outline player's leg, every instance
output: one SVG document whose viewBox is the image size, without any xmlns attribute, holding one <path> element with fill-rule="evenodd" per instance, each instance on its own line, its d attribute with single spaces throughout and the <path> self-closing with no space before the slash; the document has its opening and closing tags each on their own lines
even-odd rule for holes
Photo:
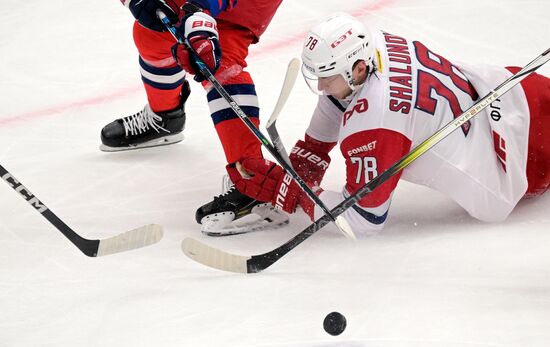
<svg viewBox="0 0 550 347">
<path fill-rule="evenodd" d="M 520 83 L 526 95 L 530 112 L 530 122 L 527 166 L 526 170 L 528 182 L 528 188 L 525 197 L 533 197 L 543 194 L 550 186 L 550 79 L 542 75 L 534 73 Z M 520 68 L 511 67 L 507 68 L 513 73 L 518 72 Z"/>
<path fill-rule="evenodd" d="M 171 56 L 170 47 L 174 44 L 174 40 L 169 32 L 157 32 L 146 28 L 136 22 L 134 26 L 134 41 L 139 53 L 139 60 L 141 75 L 149 103 L 140 111 L 132 115 L 115 120 L 104 127 L 101 133 L 102 146 L 100 148 L 105 151 L 115 151 L 162 145 L 178 142 L 183 139 L 182 131 L 185 124 L 185 118 L 184 105 L 190 93 L 189 85 L 185 78 L 185 72 L 179 67 Z"/>
<path fill-rule="evenodd" d="M 244 71 L 247 65 L 245 60 L 248 54 L 248 48 L 255 39 L 253 33 L 246 29 L 220 20 L 218 26 L 220 37 L 220 43 L 223 53 L 221 65 L 215 76 L 226 90 L 235 100 L 255 125 L 259 127 L 259 108 L 258 101 L 253 80 L 248 72 Z M 228 163 L 233 163 L 245 156 L 261 156 L 261 144 L 216 90 L 204 83 L 207 92 L 208 104 L 211 112 L 211 116 L 221 143 Z M 229 222 L 258 211 L 257 207 L 266 204 L 248 197 L 237 190 L 233 187 L 226 193 L 216 197 L 210 202 L 200 207 L 196 213 L 197 222 L 203 224 L 203 233 L 205 224 L 211 224 L 211 220 L 220 220 L 220 216 L 231 216 L 223 222 Z M 269 219 L 274 218 L 268 208 Z"/>
<path fill-rule="evenodd" d="M 255 125 L 259 127 L 259 106 L 254 83 L 250 74 L 244 70 L 247 66 L 246 59 L 248 52 L 248 48 L 256 37 L 247 29 L 221 20 L 217 22 L 220 35 L 220 44 L 223 54 L 220 67 L 215 76 L 222 86 L 232 97 Z M 212 120 L 223 148 L 228 163 L 235 162 L 245 155 L 256 156 L 261 155 L 261 145 L 258 139 L 254 136 L 221 95 L 205 81 L 203 84 L 207 91 L 207 98 Z"/>
</svg>

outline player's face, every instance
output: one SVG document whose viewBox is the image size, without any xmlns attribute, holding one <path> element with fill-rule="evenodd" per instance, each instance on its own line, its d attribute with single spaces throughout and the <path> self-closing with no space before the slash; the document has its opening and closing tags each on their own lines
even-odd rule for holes
<svg viewBox="0 0 550 347">
<path fill-rule="evenodd" d="M 352 91 L 348 84 L 342 75 L 338 74 L 333 76 L 325 77 L 320 77 L 318 80 L 318 90 L 322 92 L 327 95 L 330 95 L 338 99 L 344 99 L 352 93 Z"/>
</svg>

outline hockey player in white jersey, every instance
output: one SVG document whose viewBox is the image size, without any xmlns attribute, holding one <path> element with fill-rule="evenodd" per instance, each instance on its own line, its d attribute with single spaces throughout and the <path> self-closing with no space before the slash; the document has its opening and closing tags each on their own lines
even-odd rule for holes
<svg viewBox="0 0 550 347">
<path fill-rule="evenodd" d="M 463 112 L 519 68 L 457 64 L 432 51 L 420 42 L 378 30 L 369 31 L 363 24 L 347 14 L 338 14 L 315 26 L 306 37 L 302 53 L 304 77 L 311 89 L 321 95 L 304 138 L 292 149 L 291 160 L 297 171 L 329 207 L 333 207 L 364 184 L 385 170 L 413 148 Z M 483 221 L 494 222 L 504 220 L 523 197 L 539 195 L 546 191 L 550 183 L 550 79 L 534 73 L 462 127 L 450 135 L 401 172 L 384 183 L 343 214 L 354 231 L 367 234 L 381 230 L 387 218 L 393 193 L 400 179 L 428 186 L 451 197 L 473 217 Z M 240 191 L 258 200 L 268 201 L 288 212 L 294 212 L 298 204 L 314 220 L 323 214 L 278 165 L 260 158 L 245 157 L 239 160 L 240 165 L 229 169 L 231 179 Z M 346 183 L 341 192 L 323 191 L 319 186 L 330 159 L 328 153 L 338 143 L 345 159 L 347 172 Z"/>
</svg>

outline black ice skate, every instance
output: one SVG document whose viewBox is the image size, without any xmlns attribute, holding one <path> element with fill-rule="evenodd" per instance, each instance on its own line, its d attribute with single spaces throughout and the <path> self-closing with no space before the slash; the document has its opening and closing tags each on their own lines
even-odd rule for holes
<svg viewBox="0 0 550 347">
<path fill-rule="evenodd" d="M 226 193 L 215 197 L 212 201 L 200 207 L 196 212 L 196 219 L 198 223 L 202 225 L 201 229 L 202 233 L 211 236 L 222 236 L 233 235 L 268 229 L 273 229 L 288 224 L 288 216 L 276 209 L 271 204 L 261 202 L 253 199 L 241 193 L 235 188 L 231 187 Z"/>
<path fill-rule="evenodd" d="M 101 132 L 101 138 L 102 144 L 99 149 L 107 152 L 120 151 L 148 147 L 166 145 L 179 142 L 183 140 L 183 131 L 186 119 L 184 109 L 186 101 L 190 93 L 189 83 L 185 81 L 182 87 L 181 104 L 178 108 L 168 111 L 156 113 L 147 105 L 139 112 L 130 116 L 115 120 L 104 127 Z"/>
</svg>

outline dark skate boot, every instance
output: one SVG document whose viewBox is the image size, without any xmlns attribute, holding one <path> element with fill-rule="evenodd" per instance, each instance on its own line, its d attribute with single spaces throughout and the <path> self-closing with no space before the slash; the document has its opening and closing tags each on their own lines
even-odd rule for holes
<svg viewBox="0 0 550 347">
<path fill-rule="evenodd" d="M 196 212 L 196 219 L 198 223 L 202 225 L 201 230 L 204 234 L 211 236 L 222 236 L 240 234 L 250 232 L 276 228 L 288 224 L 288 219 L 287 215 L 274 208 L 271 204 L 258 201 L 251 198 L 239 192 L 235 187 L 231 187 L 226 193 L 215 197 L 212 201 L 200 207 Z"/>
<path fill-rule="evenodd" d="M 181 102 L 180 106 L 173 110 L 156 113 L 152 111 L 149 105 L 146 105 L 143 110 L 135 114 L 114 121 L 105 126 L 101 132 L 101 138 L 102 144 L 99 149 L 108 152 L 119 151 L 164 145 L 180 142 L 183 138 L 183 131 L 186 119 L 184 109 L 186 101 L 190 93 L 189 83 L 185 81 L 182 87 Z"/>
</svg>

